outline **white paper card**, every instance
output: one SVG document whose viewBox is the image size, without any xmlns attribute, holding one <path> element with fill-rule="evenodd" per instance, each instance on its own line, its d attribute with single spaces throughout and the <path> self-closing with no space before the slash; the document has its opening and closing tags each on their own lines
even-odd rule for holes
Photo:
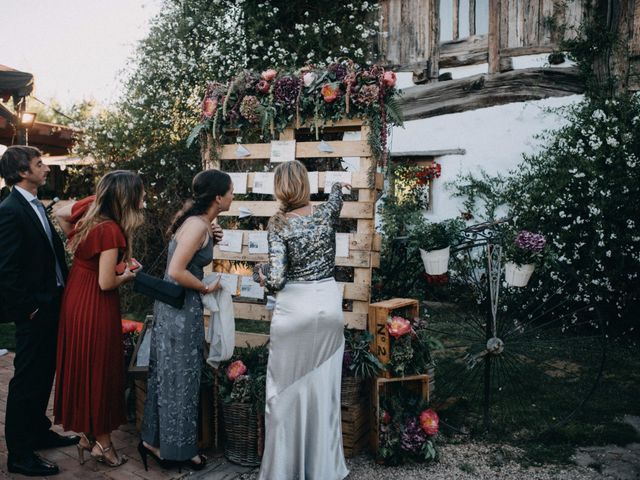
<svg viewBox="0 0 640 480">
<path fill-rule="evenodd" d="M 319 179 L 318 172 L 316 171 L 311 171 L 313 172 L 308 172 L 308 176 L 310 187 L 310 194 L 317 194 L 318 192 Z"/>
<path fill-rule="evenodd" d="M 260 284 L 253 281 L 252 277 L 242 276 L 241 279 L 240 292 L 240 296 L 249 298 L 264 299 L 264 287 L 261 287 Z"/>
<path fill-rule="evenodd" d="M 252 216 L 254 214 L 253 213 L 249 208 L 245 207 L 239 207 L 239 217 L 240 219 Z"/>
<path fill-rule="evenodd" d="M 271 172 L 257 172 L 254 174 L 253 189 L 253 193 L 266 194 L 274 195 L 274 174 Z"/>
<path fill-rule="evenodd" d="M 271 149 L 270 162 L 274 163 L 277 162 L 283 162 L 295 160 L 296 144 L 296 140 L 286 140 L 282 141 L 271 141 Z"/>
<path fill-rule="evenodd" d="M 336 233 L 336 257 L 349 257 L 349 233 Z"/>
<path fill-rule="evenodd" d="M 351 172 L 329 172 L 329 171 L 325 173 L 325 184 L 324 189 L 325 193 L 330 193 L 332 187 L 334 183 L 340 182 L 347 183 L 351 184 Z M 342 194 L 349 194 L 350 190 L 346 188 L 342 188 Z"/>
<path fill-rule="evenodd" d="M 232 180 L 234 187 L 234 194 L 247 194 L 247 184 L 248 176 L 246 172 L 227 172 L 230 176 Z"/>
<path fill-rule="evenodd" d="M 249 254 L 264 254 L 268 253 L 268 232 L 253 232 L 249 233 L 248 238 Z"/>
<path fill-rule="evenodd" d="M 242 248 L 243 232 L 239 231 L 231 230 L 223 230 L 223 237 L 218 246 L 221 251 L 237 253 L 242 253 Z"/>
</svg>

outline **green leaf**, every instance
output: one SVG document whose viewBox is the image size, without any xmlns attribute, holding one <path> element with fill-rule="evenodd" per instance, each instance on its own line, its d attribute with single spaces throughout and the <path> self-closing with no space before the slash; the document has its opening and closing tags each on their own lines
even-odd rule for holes
<svg viewBox="0 0 640 480">
<path fill-rule="evenodd" d="M 186 141 L 186 144 L 187 148 L 191 147 L 191 146 L 201 131 L 205 126 L 204 122 L 195 126 L 190 133 Z"/>
</svg>

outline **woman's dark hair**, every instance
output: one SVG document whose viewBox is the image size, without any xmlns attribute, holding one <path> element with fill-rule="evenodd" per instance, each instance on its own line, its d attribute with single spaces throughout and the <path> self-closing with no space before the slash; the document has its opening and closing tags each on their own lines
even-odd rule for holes
<svg viewBox="0 0 640 480">
<path fill-rule="evenodd" d="M 232 185 L 231 177 L 227 173 L 214 169 L 199 172 L 194 178 L 192 182 L 192 198 L 186 201 L 180 211 L 176 214 L 172 223 L 167 232 L 168 235 L 173 235 L 189 217 L 203 214 L 207 211 L 218 196 L 224 196 L 230 189 Z"/>
</svg>

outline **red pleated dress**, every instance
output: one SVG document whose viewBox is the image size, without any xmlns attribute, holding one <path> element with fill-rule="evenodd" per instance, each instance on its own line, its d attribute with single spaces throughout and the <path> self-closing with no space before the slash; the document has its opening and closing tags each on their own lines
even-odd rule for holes
<svg viewBox="0 0 640 480">
<path fill-rule="evenodd" d="M 126 240 L 119 226 L 114 221 L 105 221 L 94 228 L 77 248 L 65 289 L 61 308 L 58 341 L 55 397 L 54 406 L 55 424 L 61 424 L 65 429 L 97 435 L 109 433 L 127 421 L 124 394 L 125 386 L 120 304 L 118 290 L 101 291 L 98 281 L 98 273 L 100 253 L 114 248 L 125 249 Z"/>
</svg>

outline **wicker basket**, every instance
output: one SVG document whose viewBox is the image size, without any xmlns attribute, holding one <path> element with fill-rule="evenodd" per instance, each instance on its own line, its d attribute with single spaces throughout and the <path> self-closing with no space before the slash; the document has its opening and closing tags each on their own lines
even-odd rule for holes
<svg viewBox="0 0 640 480">
<path fill-rule="evenodd" d="M 363 385 L 362 379 L 358 379 L 354 377 L 348 376 L 343 375 L 341 383 L 341 405 L 351 405 L 359 402 L 362 395 Z"/>
<path fill-rule="evenodd" d="M 261 462 L 264 446 L 264 417 L 255 411 L 250 404 L 233 402 L 222 404 L 225 433 L 226 439 L 224 445 L 224 454 L 227 459 L 232 462 L 244 466 L 258 466 Z"/>
</svg>

